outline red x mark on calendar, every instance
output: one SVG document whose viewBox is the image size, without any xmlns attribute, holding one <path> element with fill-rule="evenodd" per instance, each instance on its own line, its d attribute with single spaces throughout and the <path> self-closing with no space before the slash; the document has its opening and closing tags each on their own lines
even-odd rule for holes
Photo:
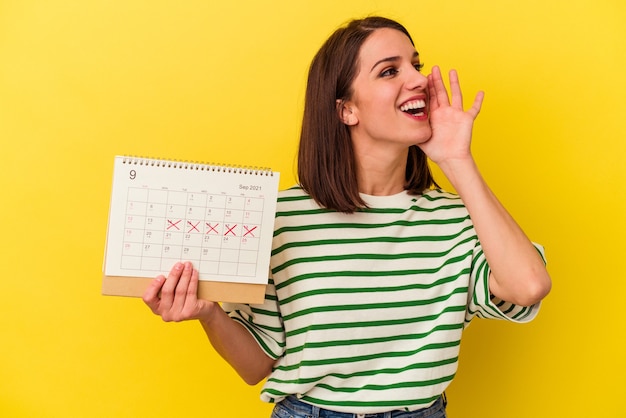
<svg viewBox="0 0 626 418">
<path fill-rule="evenodd" d="M 253 228 L 249 228 L 245 225 L 243 226 L 246 232 L 244 233 L 243 237 L 245 237 L 249 235 L 252 237 L 254 237 L 255 236 L 253 232 L 257 227 L 258 226 L 251 227 Z"/>
<path fill-rule="evenodd" d="M 237 226 L 235 223 L 235 225 L 231 227 L 227 224 L 226 223 L 226 228 L 228 228 L 224 236 L 227 236 L 229 233 L 233 235 L 231 236 L 236 236 L 235 232 L 233 232 L 234 228 L 238 227 Z"/>
<path fill-rule="evenodd" d="M 168 219 L 168 221 L 167 219 L 168 225 L 166 229 L 169 230 L 172 228 L 176 228 L 174 229 L 179 230 L 181 229 L 178 227 L 178 225 L 181 221 L 182 220 L 178 220 L 174 222 L 173 221 Z"/>
<path fill-rule="evenodd" d="M 194 224 L 190 221 L 187 221 L 187 223 L 190 227 L 189 231 L 187 232 L 189 233 L 195 230 L 195 231 L 200 232 L 198 228 L 197 228 L 200 222 L 199 220 L 196 224 Z"/>
<path fill-rule="evenodd" d="M 213 226 L 212 227 L 211 223 L 206 223 L 206 225 L 208 228 L 206 234 L 215 233 L 213 234 L 218 234 L 218 232 L 216 229 L 219 225 L 219 223 L 217 223 Z"/>
</svg>

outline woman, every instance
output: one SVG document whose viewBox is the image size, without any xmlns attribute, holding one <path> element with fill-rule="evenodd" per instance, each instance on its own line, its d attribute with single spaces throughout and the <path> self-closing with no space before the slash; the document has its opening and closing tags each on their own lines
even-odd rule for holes
<svg viewBox="0 0 626 418">
<path fill-rule="evenodd" d="M 450 71 L 450 100 L 437 66 L 428 77 L 421 73 L 422 64 L 409 33 L 397 22 L 379 17 L 367 17 L 337 30 L 324 44 L 312 62 L 309 74 L 299 154 L 299 185 L 280 193 L 272 253 L 270 282 L 264 305 L 220 305 L 196 298 L 198 272 L 188 263 L 177 263 L 167 277 L 159 276 L 145 293 L 144 302 L 166 321 L 199 320 L 216 350 L 250 385 L 267 378 L 261 398 L 276 405 L 272 417 L 347 416 L 445 417 L 443 393 L 456 372 L 461 333 L 473 317 L 500 318 L 522 323 L 535 317 L 541 299 L 550 291 L 551 281 L 545 267 L 541 247 L 533 245 L 495 197 L 479 173 L 470 151 L 473 123 L 480 110 L 484 94 L 478 93 L 470 109 L 464 112 L 457 73 Z M 439 166 L 459 195 L 438 190 L 427 164 L 427 157 Z"/>
</svg>

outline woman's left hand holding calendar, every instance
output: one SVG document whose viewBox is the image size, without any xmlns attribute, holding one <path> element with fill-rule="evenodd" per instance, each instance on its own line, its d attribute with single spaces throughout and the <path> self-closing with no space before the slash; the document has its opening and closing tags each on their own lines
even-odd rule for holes
<svg viewBox="0 0 626 418">
<path fill-rule="evenodd" d="M 174 265 L 167 277 L 160 275 L 154 279 L 142 297 L 144 301 L 154 314 L 158 315 L 166 322 L 179 322 L 187 320 L 200 320 L 208 318 L 218 309 L 217 303 L 197 298 L 198 280 L 198 272 L 190 262 L 179 262 Z"/>
</svg>

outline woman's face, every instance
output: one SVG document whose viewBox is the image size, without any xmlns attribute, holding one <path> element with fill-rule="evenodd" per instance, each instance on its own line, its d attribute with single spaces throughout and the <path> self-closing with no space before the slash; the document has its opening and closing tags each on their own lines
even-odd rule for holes
<svg viewBox="0 0 626 418">
<path fill-rule="evenodd" d="M 421 67 L 418 53 L 406 35 L 396 29 L 382 28 L 374 31 L 362 45 L 359 56 L 358 71 L 352 85 L 352 97 L 344 103 L 342 114 L 343 121 L 350 126 L 352 139 L 356 146 L 387 146 L 394 144 L 404 149 L 410 145 L 419 144 L 428 140 L 432 134 L 428 118 L 428 99 L 427 78 L 419 71 Z"/>
</svg>

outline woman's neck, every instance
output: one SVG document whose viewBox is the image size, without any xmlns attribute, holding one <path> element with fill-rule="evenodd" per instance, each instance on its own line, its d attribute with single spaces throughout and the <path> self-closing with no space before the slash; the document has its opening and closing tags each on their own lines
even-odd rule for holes
<svg viewBox="0 0 626 418">
<path fill-rule="evenodd" d="M 367 153 L 363 152 L 356 154 L 357 172 L 357 177 L 359 192 L 367 195 L 380 196 L 394 195 L 403 191 L 406 183 L 406 166 L 408 150 L 400 153 L 386 152 Z"/>
</svg>

